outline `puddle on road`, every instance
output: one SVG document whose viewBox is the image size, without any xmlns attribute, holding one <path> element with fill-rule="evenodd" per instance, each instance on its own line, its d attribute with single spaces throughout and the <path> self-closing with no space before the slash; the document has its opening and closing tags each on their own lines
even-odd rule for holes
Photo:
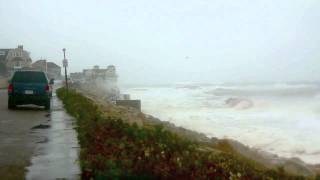
<svg viewBox="0 0 320 180">
<path fill-rule="evenodd" d="M 51 127 L 50 125 L 45 125 L 42 124 L 35 126 L 30 129 L 47 129 Z"/>
<path fill-rule="evenodd" d="M 42 138 L 37 143 L 37 147 L 31 160 L 32 164 L 28 168 L 26 179 L 80 179 L 80 173 L 81 173 L 78 161 L 79 148 L 74 148 L 79 146 L 76 133 L 74 129 L 74 122 L 75 120 L 63 111 L 61 111 L 62 105 L 60 101 L 53 97 L 52 102 L 52 111 L 50 115 L 44 117 L 50 117 L 51 120 L 47 122 L 49 125 L 43 124 L 34 127 Z"/>
</svg>

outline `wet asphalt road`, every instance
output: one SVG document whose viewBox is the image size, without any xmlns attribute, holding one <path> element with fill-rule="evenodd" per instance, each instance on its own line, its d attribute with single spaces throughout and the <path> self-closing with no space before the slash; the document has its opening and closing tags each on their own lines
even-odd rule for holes
<svg viewBox="0 0 320 180">
<path fill-rule="evenodd" d="M 80 169 L 79 171 L 78 155 L 79 147 L 76 136 L 75 130 L 73 129 L 75 121 L 73 118 L 66 114 L 61 103 L 54 93 L 51 103 L 51 110 L 47 111 L 35 106 L 20 107 L 15 110 L 7 110 L 7 94 L 6 90 L 0 90 L 0 166 L 22 166 L 26 168 L 26 179 L 79 179 Z"/>
</svg>

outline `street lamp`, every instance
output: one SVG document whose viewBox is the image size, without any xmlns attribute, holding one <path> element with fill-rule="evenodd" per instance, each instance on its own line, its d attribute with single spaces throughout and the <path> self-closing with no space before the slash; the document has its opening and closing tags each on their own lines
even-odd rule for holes
<svg viewBox="0 0 320 180">
<path fill-rule="evenodd" d="M 65 75 L 66 89 L 68 92 L 68 84 L 67 75 L 67 71 L 68 61 L 67 61 L 65 53 L 66 49 L 65 48 L 61 49 L 63 50 L 64 57 L 63 62 L 63 66 L 65 69 Z"/>
</svg>

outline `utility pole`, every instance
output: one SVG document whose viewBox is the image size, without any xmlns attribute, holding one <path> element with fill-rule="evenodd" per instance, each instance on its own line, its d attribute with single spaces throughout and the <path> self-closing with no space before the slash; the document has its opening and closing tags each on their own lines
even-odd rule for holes
<svg viewBox="0 0 320 180">
<path fill-rule="evenodd" d="M 68 61 L 67 61 L 65 53 L 66 49 L 65 48 L 61 49 L 63 50 L 64 57 L 63 61 L 63 65 L 65 69 L 65 77 L 66 89 L 68 92 L 68 86 L 67 71 Z"/>
</svg>

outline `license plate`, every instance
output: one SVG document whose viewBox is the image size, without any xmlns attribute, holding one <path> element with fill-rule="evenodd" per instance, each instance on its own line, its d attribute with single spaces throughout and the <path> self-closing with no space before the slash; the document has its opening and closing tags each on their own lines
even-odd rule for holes
<svg viewBox="0 0 320 180">
<path fill-rule="evenodd" d="M 29 95 L 34 94 L 33 90 L 25 90 L 25 94 Z"/>
</svg>

